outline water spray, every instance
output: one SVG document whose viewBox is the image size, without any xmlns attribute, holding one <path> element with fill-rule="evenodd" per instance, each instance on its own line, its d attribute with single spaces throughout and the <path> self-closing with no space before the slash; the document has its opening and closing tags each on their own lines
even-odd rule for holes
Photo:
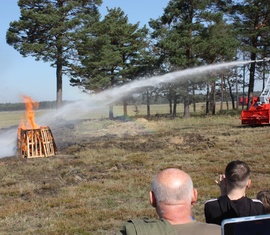
<svg viewBox="0 0 270 235">
<path fill-rule="evenodd" d="M 259 60 L 255 60 L 253 61 L 254 63 L 263 62 L 270 61 L 270 57 L 266 57 L 264 58 Z"/>
<path fill-rule="evenodd" d="M 265 61 L 269 61 L 270 58 L 264 58 L 263 60 L 249 61 L 237 61 L 227 62 L 216 64 L 212 64 L 168 73 L 164 75 L 156 76 L 152 77 L 148 79 L 142 79 L 131 82 L 119 87 L 112 88 L 96 94 L 89 95 L 88 99 L 78 101 L 69 104 L 56 111 L 58 112 L 53 111 L 39 118 L 39 123 L 43 123 L 45 125 L 52 125 L 56 122 L 57 123 L 59 119 L 58 117 L 68 117 L 69 120 L 75 120 L 82 117 L 86 114 L 91 112 L 95 112 L 99 110 L 108 108 L 108 105 L 114 104 L 117 101 L 126 96 L 136 92 L 142 91 L 147 88 L 151 87 L 155 87 L 161 84 L 166 83 L 172 83 L 200 77 L 205 74 L 208 74 L 214 71 L 218 71 L 224 69 L 228 69 L 236 66 L 243 65 L 256 62 Z M 0 133 L 0 146 L 1 150 L 0 157 L 12 156 L 16 147 L 17 128 L 9 129 L 9 133 L 5 132 Z M 3 148 L 5 150 L 3 153 Z"/>
</svg>

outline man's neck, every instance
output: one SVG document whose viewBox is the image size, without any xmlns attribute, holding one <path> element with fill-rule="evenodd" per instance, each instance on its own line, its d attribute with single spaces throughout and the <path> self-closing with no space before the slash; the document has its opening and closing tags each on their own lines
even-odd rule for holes
<svg viewBox="0 0 270 235">
<path fill-rule="evenodd" d="M 228 191 L 227 195 L 230 199 L 231 200 L 237 200 L 245 196 L 245 188 L 243 189 L 232 189 Z"/>
<path fill-rule="evenodd" d="M 174 224 L 185 224 L 193 221 L 191 214 L 191 208 L 187 208 L 186 206 L 177 205 L 171 206 L 166 205 L 168 206 L 163 206 L 162 210 L 163 212 L 163 213 L 160 217 L 167 220 L 169 223 Z"/>
</svg>

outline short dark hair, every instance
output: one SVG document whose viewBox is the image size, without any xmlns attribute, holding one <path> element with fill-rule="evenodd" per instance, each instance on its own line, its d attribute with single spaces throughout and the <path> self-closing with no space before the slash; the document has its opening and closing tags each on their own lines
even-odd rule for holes
<svg viewBox="0 0 270 235">
<path fill-rule="evenodd" d="M 236 161 L 231 161 L 227 166 L 225 170 L 226 183 L 232 187 L 238 187 L 242 188 L 246 186 L 247 180 L 249 179 L 250 173 L 250 169 L 247 163 L 244 162 L 239 160 L 234 160 Z"/>
<path fill-rule="evenodd" d="M 263 204 L 267 213 L 270 213 L 270 190 L 263 190 L 259 192 L 258 191 L 257 198 L 258 199 L 263 203 Z"/>
</svg>

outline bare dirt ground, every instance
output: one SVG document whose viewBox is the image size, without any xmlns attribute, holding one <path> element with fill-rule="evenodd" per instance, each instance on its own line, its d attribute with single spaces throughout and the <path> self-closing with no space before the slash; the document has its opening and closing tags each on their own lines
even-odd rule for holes
<svg viewBox="0 0 270 235">
<path fill-rule="evenodd" d="M 185 133 L 184 135 L 180 135 L 176 130 L 162 131 L 162 134 L 156 131 L 158 123 L 151 123 L 145 119 L 141 118 L 133 122 L 134 121 L 127 122 L 117 121 L 103 129 L 99 130 L 91 130 L 85 133 L 74 131 L 74 124 L 55 127 L 54 136 L 55 140 L 56 140 L 60 155 L 71 155 L 84 148 L 93 149 L 104 149 L 114 147 L 124 149 L 129 151 L 138 150 L 147 152 L 165 148 L 173 149 L 171 148 L 179 149 L 189 147 L 196 147 L 198 144 L 208 146 L 208 140 L 204 140 L 203 136 L 197 133 Z M 86 121 L 88 126 L 96 121 Z"/>
</svg>

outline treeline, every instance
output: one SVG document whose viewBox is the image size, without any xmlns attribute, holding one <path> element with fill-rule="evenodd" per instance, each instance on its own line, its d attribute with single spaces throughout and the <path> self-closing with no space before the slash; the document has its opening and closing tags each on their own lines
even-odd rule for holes
<svg viewBox="0 0 270 235">
<path fill-rule="evenodd" d="M 18 111 L 25 110 L 26 108 L 24 103 L 0 103 L 0 111 Z M 52 109 L 56 108 L 56 102 L 54 101 L 42 101 L 37 104 L 39 104 L 38 107 L 40 109 Z M 69 103 L 65 101 L 64 101 L 64 103 Z"/>
<path fill-rule="evenodd" d="M 154 99 L 152 99 L 150 104 L 149 104 L 146 96 L 144 95 L 137 96 L 127 100 L 127 105 L 149 105 L 149 116 L 151 115 L 150 111 L 150 107 L 151 105 L 160 104 L 166 104 L 170 105 L 170 100 L 166 97 L 163 96 L 159 94 L 156 94 Z M 26 103 L 0 103 L 0 112 L 9 111 L 21 111 L 26 109 L 25 104 Z M 55 109 L 57 108 L 56 103 L 56 101 L 40 101 L 42 102 L 38 102 L 38 106 L 37 109 L 43 109 L 41 110 L 50 109 Z M 205 103 L 207 98 L 206 94 L 196 94 L 193 98 L 192 96 L 193 104 L 196 106 L 197 103 Z M 63 100 L 63 105 L 67 105 L 76 101 L 67 101 Z M 225 99 L 226 104 L 232 102 L 228 96 Z M 221 102 L 221 98 L 220 95 L 217 95 L 217 102 Z M 259 92 L 255 92 L 254 95 L 256 96 L 260 96 Z M 123 104 L 119 102 L 115 104 L 118 105 Z M 235 100 L 237 100 L 236 98 L 236 94 L 234 94 Z M 238 98 L 238 103 L 241 104 L 239 103 L 239 99 Z M 182 102 L 182 100 L 179 101 Z"/>
<path fill-rule="evenodd" d="M 56 107 L 62 107 L 62 74 L 70 76 L 70 84 L 86 92 L 98 92 L 128 83 L 137 79 L 144 79 L 153 76 L 205 65 L 245 60 L 250 62 L 240 67 L 227 68 L 221 71 L 210 71 L 206 74 L 198 76 L 194 79 L 189 76 L 178 82 L 171 83 L 164 81 L 156 86 L 146 88 L 141 91 L 146 100 L 147 105 L 151 104 L 157 95 L 165 98 L 170 104 L 172 115 L 176 115 L 177 106 L 180 102 L 184 104 L 184 116 L 189 118 L 189 110 L 191 105 L 196 103 L 195 95 L 202 92 L 206 93 L 205 106 L 205 114 L 216 114 L 216 100 L 220 100 L 222 110 L 224 102 L 230 101 L 234 110 L 241 92 L 247 89 L 247 96 L 249 100 L 254 94 L 254 85 L 257 78 L 264 86 L 269 65 L 270 47 L 270 1 L 260 0 L 170 0 L 159 18 L 150 20 L 149 25 L 140 27 L 139 23 L 131 24 L 125 12 L 120 8 L 108 9 L 107 14 L 102 18 L 99 12 L 99 6 L 103 4 L 101 0 L 64 0 L 60 1 L 46 0 L 35 1 L 19 0 L 18 5 L 20 9 L 21 16 L 19 20 L 11 22 L 6 36 L 8 44 L 12 46 L 23 56 L 32 56 L 39 60 L 51 63 L 56 69 L 57 90 Z M 127 115 L 126 107 L 133 94 L 128 94 L 120 97 L 124 108 L 124 115 Z M 113 118 L 113 103 L 108 114 Z"/>
</svg>

